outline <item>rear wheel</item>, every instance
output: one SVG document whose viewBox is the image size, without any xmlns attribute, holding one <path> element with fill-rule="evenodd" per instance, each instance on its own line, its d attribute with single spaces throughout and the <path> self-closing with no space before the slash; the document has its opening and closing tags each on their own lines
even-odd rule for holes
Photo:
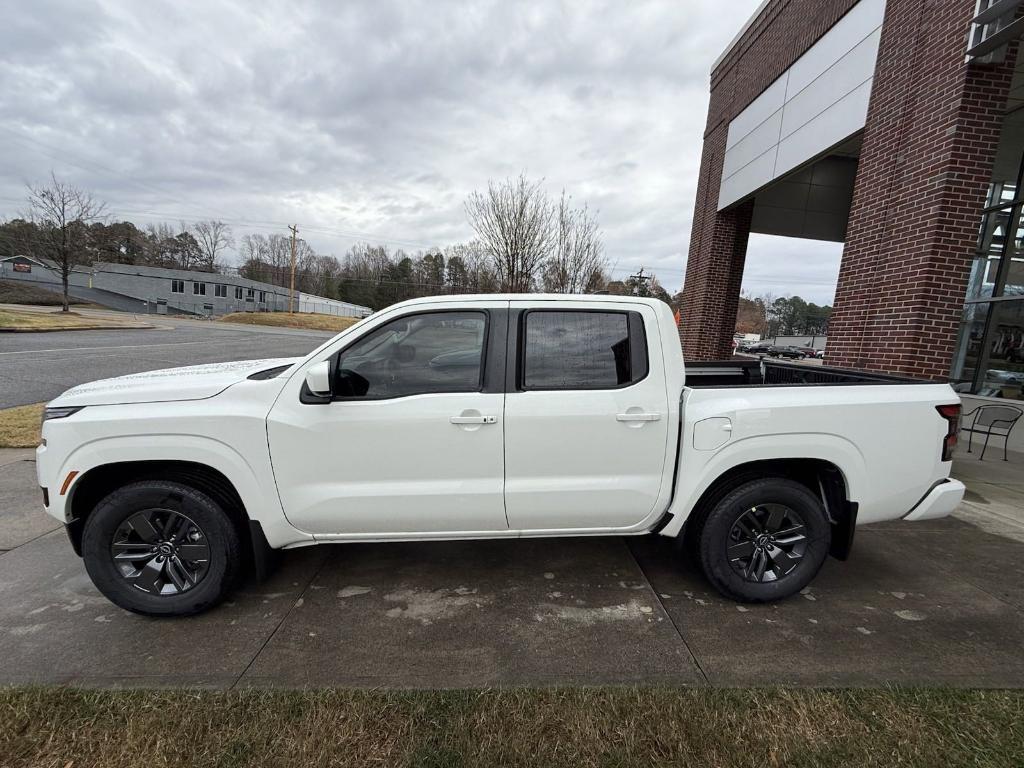
<svg viewBox="0 0 1024 768">
<path fill-rule="evenodd" d="M 765 602 L 783 599 L 800 591 L 814 578 L 828 554 L 831 528 L 821 501 L 804 485 L 784 478 L 765 478 L 744 483 L 719 500 L 698 523 L 693 542 L 700 565 L 707 578 L 723 595 L 744 602 Z"/>
<path fill-rule="evenodd" d="M 130 611 L 155 616 L 186 615 L 201 612 L 221 601 L 235 581 L 241 565 L 241 541 L 236 527 L 222 508 L 207 495 L 180 483 L 154 480 L 133 483 L 115 491 L 100 502 L 86 521 L 83 536 L 83 557 L 87 571 L 95 586 L 112 602 Z"/>
</svg>

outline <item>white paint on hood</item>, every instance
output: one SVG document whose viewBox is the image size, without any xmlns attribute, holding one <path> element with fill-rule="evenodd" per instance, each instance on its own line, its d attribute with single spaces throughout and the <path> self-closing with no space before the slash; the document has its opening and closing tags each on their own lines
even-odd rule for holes
<svg viewBox="0 0 1024 768">
<path fill-rule="evenodd" d="M 51 402 L 50 406 L 74 406 L 105 405 L 196 400 L 215 396 L 230 386 L 257 372 L 285 365 L 293 365 L 304 358 L 276 358 L 270 359 L 228 362 L 164 369 L 133 374 L 86 383 L 70 389 Z"/>
</svg>

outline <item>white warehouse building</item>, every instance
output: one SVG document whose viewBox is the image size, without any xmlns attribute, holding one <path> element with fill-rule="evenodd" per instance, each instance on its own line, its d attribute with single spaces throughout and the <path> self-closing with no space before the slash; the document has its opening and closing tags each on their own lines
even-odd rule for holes
<svg viewBox="0 0 1024 768">
<path fill-rule="evenodd" d="M 104 262 L 97 262 L 90 266 L 75 267 L 69 279 L 69 292 L 73 297 L 124 311 L 161 314 L 184 314 L 212 316 L 249 311 L 289 311 L 289 288 L 233 275 Z M 24 256 L 0 258 L 0 279 L 22 281 L 59 291 L 61 287 L 60 272 L 47 260 Z M 293 302 L 294 311 L 352 317 L 366 317 L 374 311 L 367 307 L 307 293 L 296 291 Z"/>
</svg>

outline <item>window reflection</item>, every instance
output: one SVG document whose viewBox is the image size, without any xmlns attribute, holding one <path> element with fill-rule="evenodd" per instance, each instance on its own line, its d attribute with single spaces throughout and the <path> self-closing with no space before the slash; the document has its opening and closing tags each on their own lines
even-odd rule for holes
<svg viewBox="0 0 1024 768">
<path fill-rule="evenodd" d="M 971 270 L 957 350 L 952 369 L 952 376 L 956 390 L 990 397 L 1021 400 L 1024 381 L 1024 228 L 1022 224 L 1021 173 L 1024 149 L 1024 114 L 1007 118 L 994 166 L 987 207 L 979 228 L 978 247 Z"/>
</svg>

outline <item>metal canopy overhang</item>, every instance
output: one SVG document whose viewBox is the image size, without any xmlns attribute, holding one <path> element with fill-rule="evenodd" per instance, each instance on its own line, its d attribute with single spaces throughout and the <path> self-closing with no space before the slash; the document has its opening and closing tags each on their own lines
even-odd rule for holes
<svg viewBox="0 0 1024 768">
<path fill-rule="evenodd" d="M 976 15 L 972 20 L 967 53 L 967 60 L 983 63 L 992 63 L 1002 59 L 1002 49 L 1011 41 L 1024 34 L 1024 17 L 1016 18 L 1023 0 L 979 0 Z"/>
</svg>

